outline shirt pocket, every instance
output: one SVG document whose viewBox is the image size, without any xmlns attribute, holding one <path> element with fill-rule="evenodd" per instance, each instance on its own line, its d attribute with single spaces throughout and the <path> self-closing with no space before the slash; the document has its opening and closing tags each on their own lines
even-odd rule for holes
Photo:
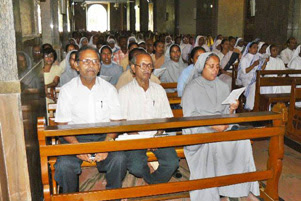
<svg viewBox="0 0 301 201">
<path fill-rule="evenodd" d="M 110 114 L 109 101 L 103 100 L 96 100 L 95 106 L 96 116 L 95 114 L 96 118 L 96 121 L 99 122 L 106 122 L 110 121 Z"/>
</svg>

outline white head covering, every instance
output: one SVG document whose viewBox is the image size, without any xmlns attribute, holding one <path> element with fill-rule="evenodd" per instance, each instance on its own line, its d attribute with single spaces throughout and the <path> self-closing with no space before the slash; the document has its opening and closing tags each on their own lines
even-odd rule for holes
<svg viewBox="0 0 301 201">
<path fill-rule="evenodd" d="M 82 37 L 80 40 L 79 44 L 79 48 L 83 47 L 82 46 L 82 41 L 86 39 L 87 41 L 89 40 L 85 37 Z"/>
<path fill-rule="evenodd" d="M 24 57 L 26 61 L 26 69 L 23 70 L 21 74 L 18 75 L 20 78 L 24 76 L 32 67 L 32 63 L 31 59 L 27 53 L 23 51 L 19 51 L 18 50 L 17 55 L 21 55 L 24 56 Z"/>
<path fill-rule="evenodd" d="M 72 38 L 70 38 L 69 41 L 72 40 L 73 40 L 75 45 L 79 46 L 79 44 L 78 44 L 76 39 Z"/>
<path fill-rule="evenodd" d="M 212 51 L 213 50 L 217 49 L 217 46 L 221 44 L 222 40 L 221 39 L 217 39 L 219 40 L 216 40 L 212 47 Z"/>
<path fill-rule="evenodd" d="M 205 39 L 205 36 L 200 35 L 199 34 L 196 38 L 195 42 L 194 47 L 198 47 L 199 45 L 198 41 L 199 41 L 200 38 L 204 38 L 204 41 Z M 205 43 L 204 44 L 207 42 L 205 41 Z"/>
<path fill-rule="evenodd" d="M 259 51 L 265 43 L 265 42 L 262 41 L 258 43 L 258 48 L 257 52 L 259 52 Z"/>
<path fill-rule="evenodd" d="M 238 38 L 236 41 L 235 46 L 233 47 L 237 47 L 239 42 L 243 40 L 242 38 Z"/>
<path fill-rule="evenodd" d="M 127 43 L 127 47 L 129 45 L 131 41 L 136 42 L 137 44 L 137 40 L 135 36 L 130 36 L 128 39 Z"/>
<path fill-rule="evenodd" d="M 77 50 L 73 50 L 69 52 L 68 52 L 67 56 L 66 54 L 65 65 L 66 66 L 65 70 L 60 77 L 60 86 L 62 86 L 78 75 L 77 71 L 73 69 L 72 68 L 69 61 L 70 59 L 71 53 L 76 52 L 77 52 Z"/>
<path fill-rule="evenodd" d="M 178 44 L 172 43 L 167 49 L 165 53 L 165 62 L 169 61 L 170 59 L 171 61 L 170 54 L 170 48 L 174 45 L 179 47 L 179 48 L 181 52 L 181 48 Z M 181 55 L 180 60 L 182 62 L 183 62 L 182 57 Z"/>
<path fill-rule="evenodd" d="M 293 55 L 291 59 L 288 64 L 288 67 L 290 67 L 292 63 L 292 62 L 295 58 L 299 56 L 300 51 L 301 47 L 301 45 L 299 45 L 294 51 Z"/>
<path fill-rule="evenodd" d="M 91 36 L 91 37 L 88 44 L 91 48 L 92 47 L 96 48 L 97 47 L 96 44 L 93 43 L 93 39 L 95 35 Z"/>
<path fill-rule="evenodd" d="M 269 56 L 271 56 L 271 50 L 270 49 L 271 45 L 269 45 L 266 50 L 266 53 L 265 54 Z M 262 47 L 262 46 L 261 45 L 261 47 Z"/>
</svg>

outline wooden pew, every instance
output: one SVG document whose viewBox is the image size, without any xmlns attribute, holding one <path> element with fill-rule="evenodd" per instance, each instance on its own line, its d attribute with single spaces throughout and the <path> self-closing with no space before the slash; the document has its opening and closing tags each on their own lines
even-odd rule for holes
<svg viewBox="0 0 301 201">
<path fill-rule="evenodd" d="M 291 86 L 292 83 L 295 78 L 297 79 L 297 82 L 301 83 L 301 77 L 297 78 L 293 76 L 299 74 L 301 75 L 301 70 L 264 70 L 262 71 L 257 71 L 256 87 L 255 92 L 255 100 L 254 107 L 253 111 L 268 111 L 269 107 L 270 104 L 279 102 L 288 103 L 290 100 L 290 93 L 274 94 L 260 94 L 260 87 L 267 86 Z M 266 75 L 285 75 L 281 77 L 263 77 Z"/>
<path fill-rule="evenodd" d="M 175 82 L 173 83 L 161 83 L 161 86 L 165 89 L 177 89 L 177 83 Z M 167 93 L 167 97 L 170 99 L 171 98 L 178 98 L 178 95 L 176 90 L 175 92 L 171 92 Z"/>
<path fill-rule="evenodd" d="M 296 78 L 293 82 L 291 91 L 290 102 L 288 117 L 287 125 L 286 130 L 286 136 L 287 136 L 293 140 L 301 144 L 301 109 L 300 107 L 296 107 L 295 105 L 296 101 L 301 99 L 301 88 L 296 88 L 297 82 Z"/>
<path fill-rule="evenodd" d="M 279 114 L 271 112 L 262 112 L 258 113 L 250 113 L 193 117 L 144 120 L 136 121 L 100 123 L 95 124 L 54 126 L 45 127 L 43 118 L 38 120 L 38 135 L 40 150 L 42 179 L 45 201 L 78 200 L 107 200 L 127 198 L 142 197 L 175 193 L 207 188 L 218 186 L 222 186 L 245 182 L 267 180 L 266 188 L 261 190 L 261 196 L 266 200 L 278 200 L 278 181 L 281 173 L 283 153 L 283 137 L 285 130 L 283 125 L 283 121 L 285 114 Z M 92 153 L 116 151 L 181 146 L 217 142 L 261 138 L 265 138 L 270 137 L 269 156 L 267 170 L 240 174 L 220 176 L 219 177 L 167 183 L 117 189 L 54 195 L 51 191 L 51 183 L 49 179 L 49 157 L 87 153 Z M 73 135 L 102 134 L 109 132 L 120 133 L 140 131 L 175 129 L 200 126 L 207 126 L 221 124 L 228 124 L 248 122 L 254 121 L 272 121 L 273 123 L 270 127 L 258 128 L 243 130 L 202 134 L 172 136 L 155 138 L 119 141 L 51 145 L 46 144 L 48 138 Z"/>
</svg>

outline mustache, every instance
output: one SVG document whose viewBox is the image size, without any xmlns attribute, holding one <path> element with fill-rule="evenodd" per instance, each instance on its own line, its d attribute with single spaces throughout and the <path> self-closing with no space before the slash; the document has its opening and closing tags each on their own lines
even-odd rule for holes
<svg viewBox="0 0 301 201">
<path fill-rule="evenodd" d="M 91 72 L 91 71 L 95 73 L 97 73 L 97 70 L 93 68 L 89 68 L 85 70 L 87 71 L 85 72 Z"/>
</svg>

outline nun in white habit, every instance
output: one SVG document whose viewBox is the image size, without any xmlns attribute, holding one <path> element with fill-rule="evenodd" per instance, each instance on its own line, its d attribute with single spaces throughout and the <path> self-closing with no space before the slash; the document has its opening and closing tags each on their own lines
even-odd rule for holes
<svg viewBox="0 0 301 201">
<path fill-rule="evenodd" d="M 202 144 L 183 147 L 190 171 L 190 180 L 205 178 L 256 171 L 250 140 L 235 141 L 212 143 Z M 238 106 L 238 101 L 230 105 L 222 105 L 221 103 L 226 99 L 231 90 L 217 77 L 219 66 L 219 59 L 215 54 L 209 53 L 203 53 L 198 58 L 199 62 L 196 63 L 196 68 L 202 75 L 191 81 L 186 87 L 182 99 L 183 113 L 185 117 L 194 116 L 219 115 L 233 113 Z M 221 201 L 220 196 L 236 198 L 241 197 L 247 197 L 251 200 L 258 200 L 254 195 L 259 196 L 259 187 L 258 182 L 248 182 L 244 183 L 220 187 L 216 187 L 200 190 L 190 191 L 190 199 L 193 201 Z M 226 131 L 232 129 L 232 125 L 221 125 L 217 126 L 212 126 L 184 129 L 182 134 L 209 133 Z"/>
<path fill-rule="evenodd" d="M 206 38 L 203 36 L 199 35 L 199 37 L 198 35 L 195 41 L 194 47 L 192 48 L 200 46 L 204 48 L 206 51 L 206 52 L 210 52 L 210 49 L 206 43 Z"/>
</svg>

